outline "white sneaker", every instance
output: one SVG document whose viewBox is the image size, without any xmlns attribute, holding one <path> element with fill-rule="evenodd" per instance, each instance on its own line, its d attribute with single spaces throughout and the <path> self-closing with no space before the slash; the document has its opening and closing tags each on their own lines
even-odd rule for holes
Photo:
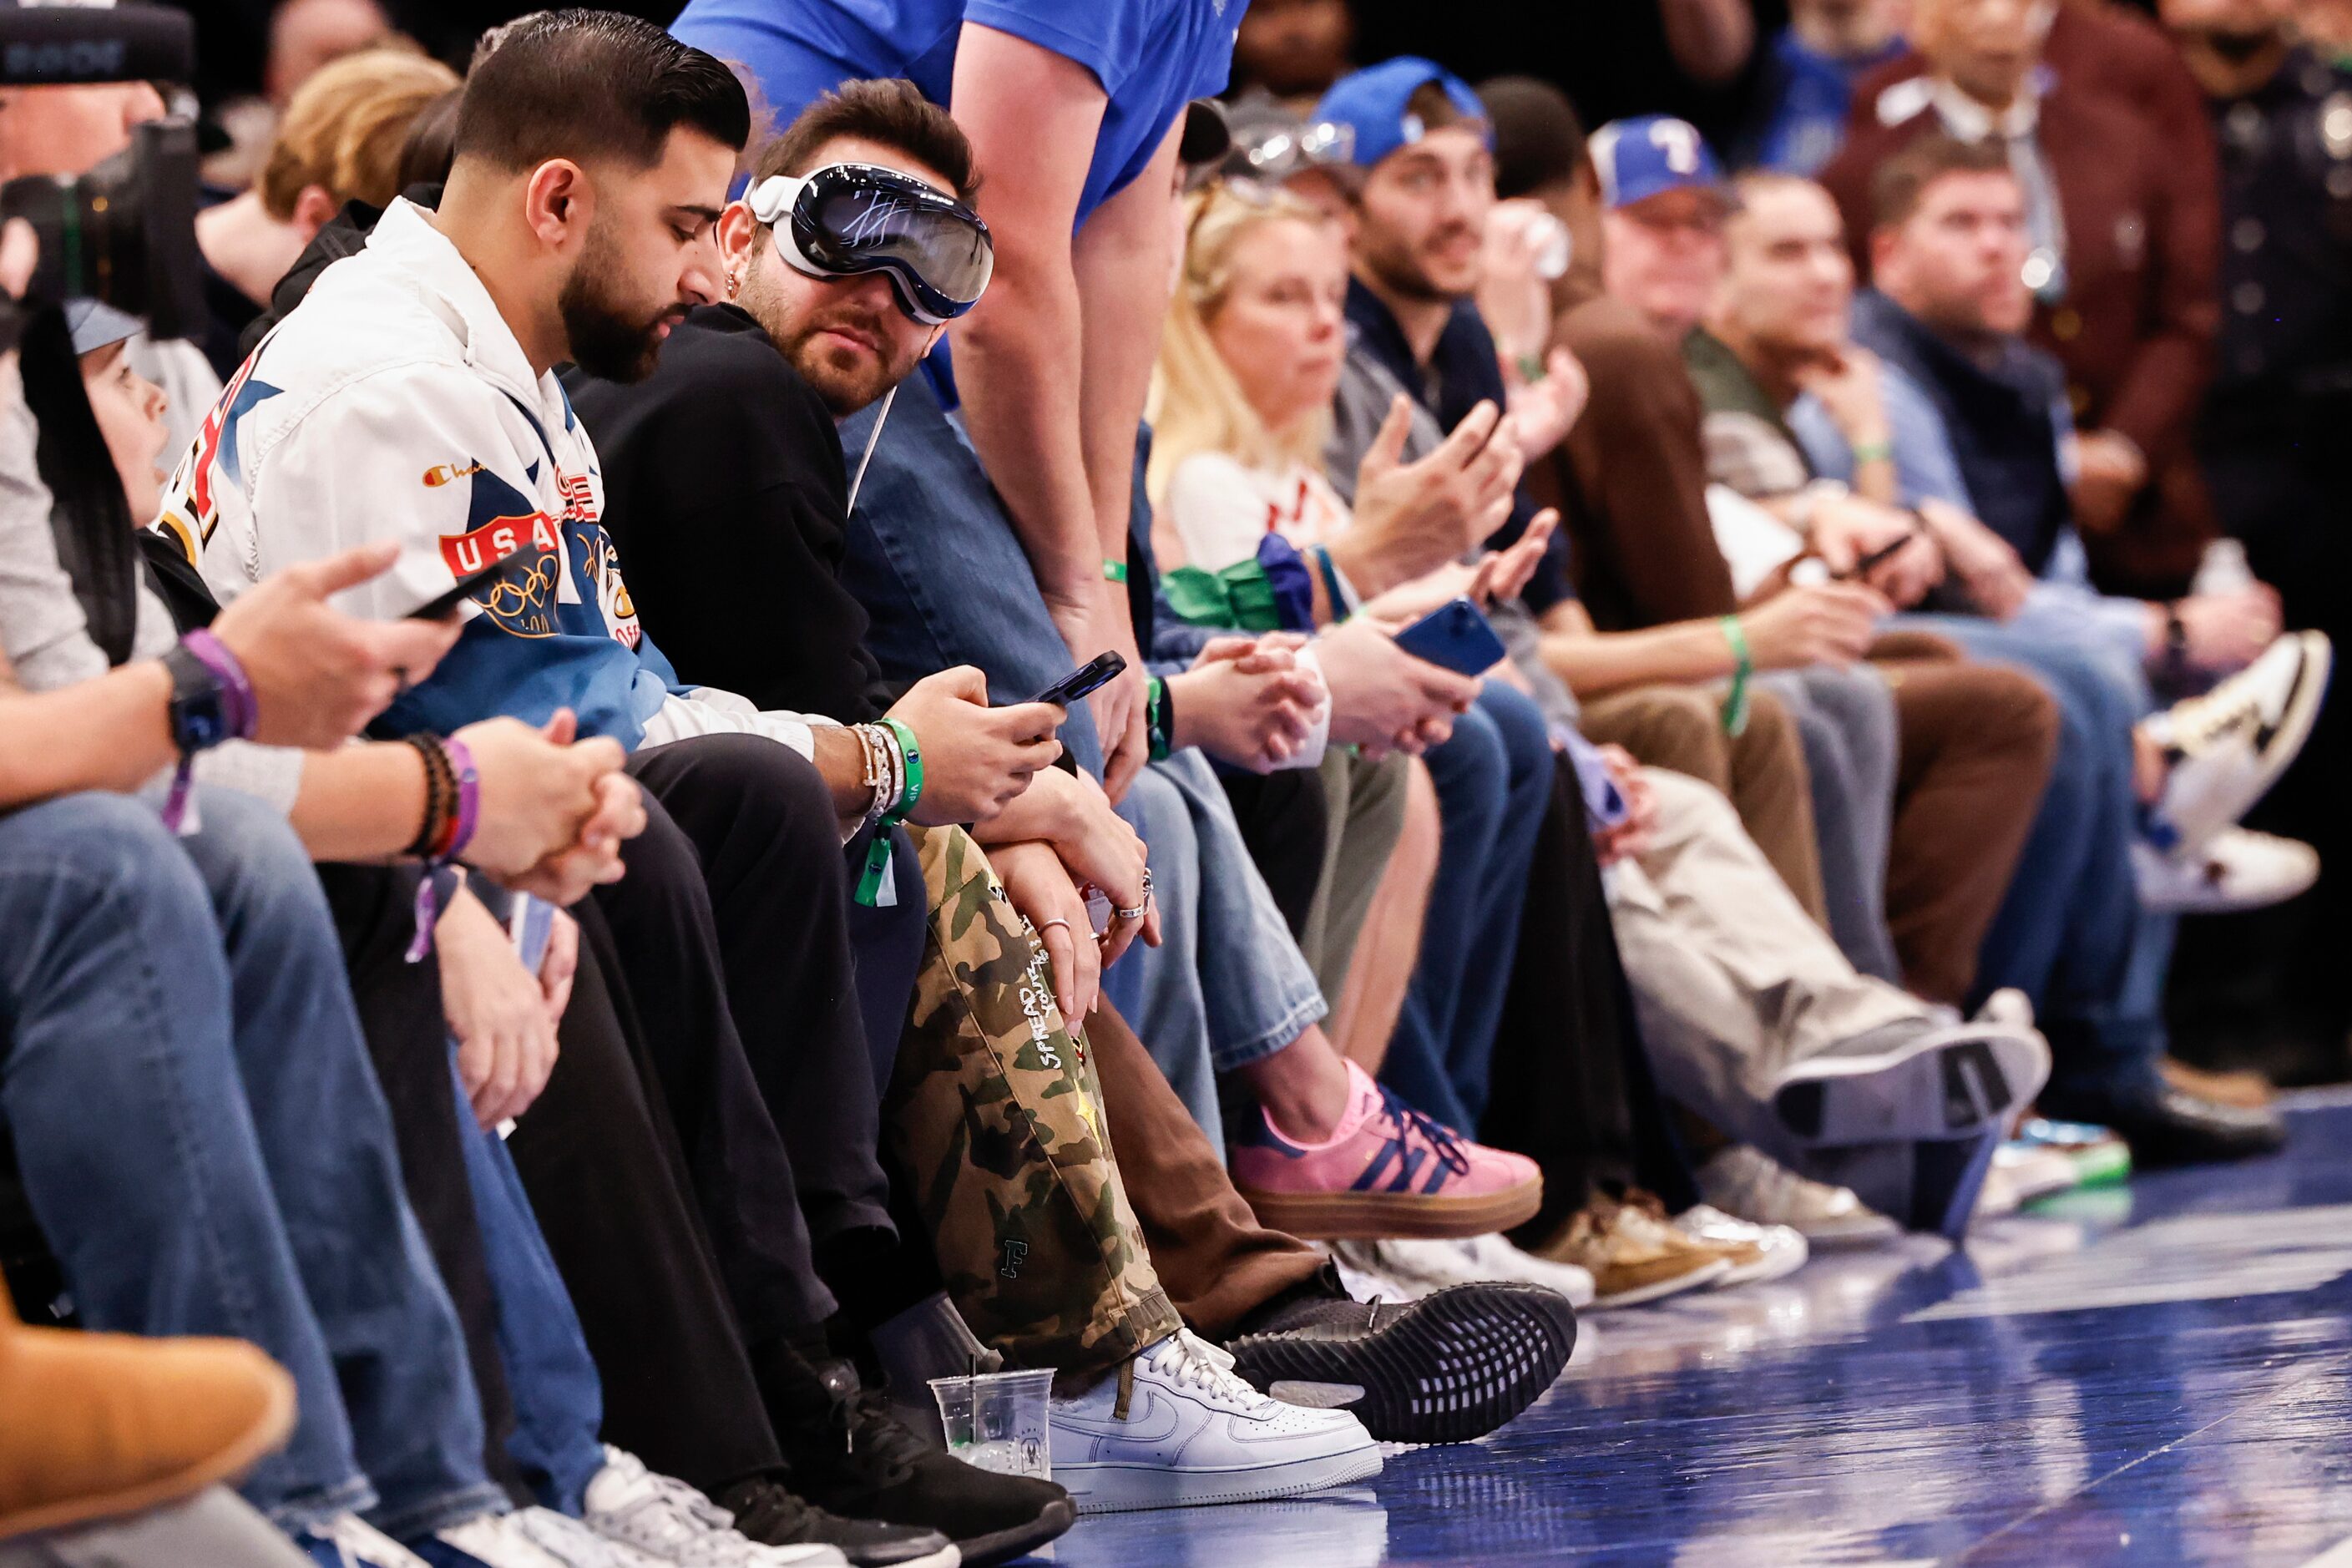
<svg viewBox="0 0 2352 1568">
<path fill-rule="evenodd" d="M 1356 1238 L 1322 1243 L 1350 1295 L 1359 1300 L 1400 1303 L 1417 1300 L 1433 1293 L 1439 1287 L 1407 1276 L 1394 1268 L 1381 1252 L 1381 1243 Z"/>
<path fill-rule="evenodd" d="M 1558 1263 L 1518 1249 L 1498 1235 L 1468 1237 L 1457 1241 L 1384 1240 L 1369 1244 L 1387 1273 L 1400 1277 L 1427 1293 L 1455 1285 L 1482 1285 L 1495 1279 L 1522 1285 L 1538 1285 L 1565 1296 L 1570 1307 L 1591 1307 L 1594 1289 L 1591 1275 L 1572 1263 Z"/>
<path fill-rule="evenodd" d="M 1055 1480 L 1067 1489 L 1081 1513 L 1246 1501 L 1298 1495 L 1368 1478 L 1382 1468 L 1378 1447 L 1357 1418 L 1342 1410 L 1304 1408 L 1270 1400 L 1236 1376 L 1188 1331 L 1179 1331 L 1131 1358 L 1131 1394 L 1125 1421 L 1115 1414 L 1125 1373 L 1106 1378 L 1086 1394 L 1051 1402 L 1049 1420 Z"/>
<path fill-rule="evenodd" d="M 2011 1141 L 1996 1150 L 1985 1191 L 1993 1192 L 1996 1181 L 2012 1208 L 2077 1187 L 2082 1180 L 2073 1158 L 2060 1149 Z M 1980 1197 L 1978 1213 L 2010 1212 L 1988 1208 L 1989 1199 Z"/>
<path fill-rule="evenodd" d="M 490 1568 L 622 1568 L 603 1542 L 584 1529 L 566 1534 L 532 1515 L 547 1514 L 547 1510 L 527 1509 L 502 1515 L 483 1514 L 436 1532 L 435 1539 Z"/>
<path fill-rule="evenodd" d="M 733 1516 L 685 1482 L 654 1473 L 634 1456 L 607 1444 L 605 1465 L 590 1482 L 583 1497 L 587 1528 L 607 1544 L 617 1568 L 845 1568 L 847 1559 L 837 1548 L 823 1543 L 771 1545 L 754 1542 L 733 1529 Z"/>
<path fill-rule="evenodd" d="M 512 1530 L 569 1568 L 636 1568 L 635 1563 L 587 1524 L 549 1508 L 524 1508 L 509 1516 Z"/>
<path fill-rule="evenodd" d="M 2143 907 L 2155 912 L 2225 913 L 2267 908 L 2300 895 L 2315 883 L 2321 868 L 2318 852 L 2302 842 L 2234 826 L 2223 828 L 2194 850 L 2162 851 L 2142 839 L 2132 846 L 2138 894 Z"/>
<path fill-rule="evenodd" d="M 1720 1247 L 1752 1247 L 1759 1256 L 1745 1263 L 1735 1258 L 1733 1269 L 1712 1282 L 1716 1289 L 1779 1279 L 1793 1272 L 1807 1261 L 1811 1251 L 1803 1234 L 1783 1224 L 1758 1224 L 1739 1219 L 1703 1203 L 1673 1218 L 1674 1227 L 1691 1239 Z"/>
<path fill-rule="evenodd" d="M 2324 633 L 2285 633 L 2242 671 L 2223 680 L 2201 697 L 2188 699 L 2142 721 L 2139 731 L 2165 750 L 2173 760 L 2156 814 L 2175 834 L 2174 851 L 2194 851 L 2244 816 L 2272 785 L 2306 742 L 2327 685 L 2333 650 Z"/>
<path fill-rule="evenodd" d="M 1707 1203 L 1720 1211 L 1758 1224 L 1788 1226 L 1813 1242 L 1853 1243 L 1894 1239 L 1902 1234 L 1897 1221 L 1867 1208 L 1851 1189 L 1812 1181 L 1787 1169 L 1752 1147 L 1736 1144 L 1718 1152 L 1696 1172 L 1696 1183 Z"/>
<path fill-rule="evenodd" d="M 307 1551 L 312 1543 L 323 1542 L 332 1546 L 341 1563 L 351 1568 L 432 1568 L 425 1561 L 352 1513 L 344 1513 L 298 1535 L 295 1540 Z"/>
</svg>

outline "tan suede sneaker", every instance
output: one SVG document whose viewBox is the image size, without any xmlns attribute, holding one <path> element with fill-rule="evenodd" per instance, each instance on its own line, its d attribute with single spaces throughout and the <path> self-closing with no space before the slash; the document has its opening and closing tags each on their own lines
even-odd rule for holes
<svg viewBox="0 0 2352 1568">
<path fill-rule="evenodd" d="M 207 1486 L 233 1479 L 287 1439 L 296 1413 L 292 1379 L 268 1356 L 243 1342 L 216 1339 L 152 1339 L 28 1327 L 19 1322 L 0 1284 L 0 1539 L 133 1512 L 192 1496 Z"/>
<path fill-rule="evenodd" d="M 1572 1216 L 1559 1236 L 1536 1250 L 1539 1256 L 1584 1268 L 1593 1276 L 1596 1287 L 1593 1310 L 1635 1305 L 1710 1285 L 1741 1264 L 1727 1249 L 1694 1240 L 1640 1209 L 1600 1197 Z"/>
</svg>

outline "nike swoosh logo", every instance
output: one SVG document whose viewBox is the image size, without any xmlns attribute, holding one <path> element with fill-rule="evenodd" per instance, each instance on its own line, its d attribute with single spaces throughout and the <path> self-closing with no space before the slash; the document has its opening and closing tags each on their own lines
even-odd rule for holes
<svg viewBox="0 0 2352 1568">
<path fill-rule="evenodd" d="M 1163 1443 L 1174 1435 L 1181 1422 L 1181 1413 L 1173 1401 L 1160 1399 L 1146 1388 L 1137 1387 L 1134 1402 L 1144 1406 L 1139 1411 L 1131 1407 L 1129 1418 L 1123 1422 L 1108 1417 L 1098 1420 L 1082 1420 L 1057 1415 L 1056 1421 L 1073 1430 L 1109 1442 L 1150 1446 Z"/>
</svg>

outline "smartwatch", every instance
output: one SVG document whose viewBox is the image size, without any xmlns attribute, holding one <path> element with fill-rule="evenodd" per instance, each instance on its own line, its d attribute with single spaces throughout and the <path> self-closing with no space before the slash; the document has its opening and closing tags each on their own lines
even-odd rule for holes
<svg viewBox="0 0 2352 1568">
<path fill-rule="evenodd" d="M 184 644 L 175 644 L 161 660 L 173 679 L 168 710 L 173 742 L 184 757 L 212 748 L 233 736 L 226 689 L 220 676 Z"/>
</svg>

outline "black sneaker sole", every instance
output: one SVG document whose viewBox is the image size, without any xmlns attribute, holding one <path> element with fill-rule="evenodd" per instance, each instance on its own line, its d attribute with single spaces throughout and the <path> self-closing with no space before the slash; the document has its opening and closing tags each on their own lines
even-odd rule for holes
<svg viewBox="0 0 2352 1568">
<path fill-rule="evenodd" d="M 1019 1558 L 1069 1531 L 1076 1518 L 1076 1503 L 1066 1499 L 1052 1502 L 1032 1521 L 992 1533 L 958 1541 L 963 1568 L 983 1568 Z"/>
<path fill-rule="evenodd" d="M 1278 1382 L 1354 1385 L 1364 1394 L 1345 1405 L 1377 1440 L 1423 1444 L 1469 1441 L 1506 1425 L 1550 1387 L 1570 1357 L 1577 1333 L 1574 1309 L 1562 1295 L 1540 1287 L 1497 1282 L 1456 1286 L 1399 1308 L 1376 1328 L 1339 1337 L 1319 1337 L 1311 1331 L 1244 1336 L 1229 1343 L 1238 1374 L 1264 1392 Z"/>
</svg>

